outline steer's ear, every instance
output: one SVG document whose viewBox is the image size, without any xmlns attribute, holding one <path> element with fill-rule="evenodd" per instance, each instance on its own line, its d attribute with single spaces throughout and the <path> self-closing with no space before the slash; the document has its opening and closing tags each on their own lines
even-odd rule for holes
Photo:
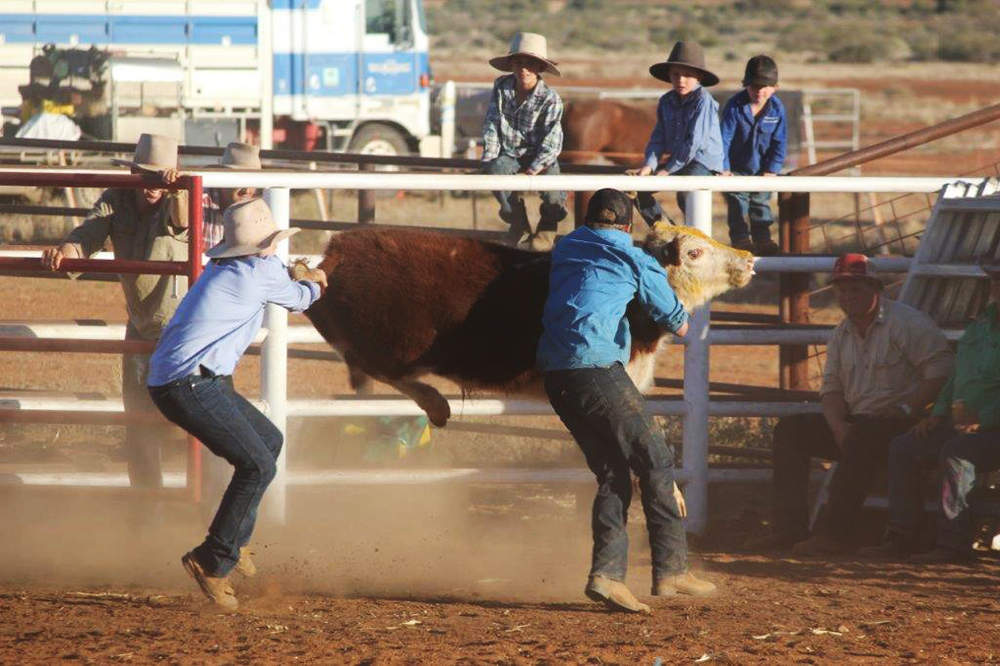
<svg viewBox="0 0 1000 666">
<path fill-rule="evenodd" d="M 668 243 L 664 244 L 660 249 L 660 261 L 662 265 L 669 266 L 680 266 L 681 262 L 680 257 L 679 239 L 676 237 Z"/>
</svg>

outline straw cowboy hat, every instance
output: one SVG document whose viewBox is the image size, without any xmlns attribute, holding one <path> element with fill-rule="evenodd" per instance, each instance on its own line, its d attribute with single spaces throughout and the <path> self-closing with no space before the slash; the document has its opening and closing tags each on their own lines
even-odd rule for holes
<svg viewBox="0 0 1000 666">
<path fill-rule="evenodd" d="M 279 230 L 275 224 L 269 208 L 262 198 L 255 198 L 226 207 L 223 217 L 224 238 L 221 242 L 204 253 L 209 257 L 218 258 L 249 256 L 268 249 L 297 232 L 298 228 Z"/>
<path fill-rule="evenodd" d="M 544 36 L 536 33 L 518 32 L 512 39 L 508 54 L 490 59 L 489 63 L 495 68 L 501 71 L 509 72 L 513 71 L 512 59 L 517 56 L 527 56 L 539 61 L 545 65 L 544 73 L 549 73 L 555 76 L 561 76 L 556 62 L 549 59 L 547 53 L 547 42 Z"/>
<path fill-rule="evenodd" d="M 230 142 L 226 147 L 220 162 L 220 166 L 236 169 L 251 169 L 260 170 L 262 167 L 260 156 L 260 147 L 240 142 Z"/>
<path fill-rule="evenodd" d="M 174 138 L 166 136 L 144 133 L 139 136 L 134 155 L 133 160 L 111 159 L 112 163 L 121 166 L 125 166 L 146 171 L 157 172 L 167 169 L 176 169 L 178 165 L 178 141 Z"/>
<path fill-rule="evenodd" d="M 700 81 L 702 86 L 707 87 L 713 86 L 720 82 L 718 76 L 706 69 L 704 52 L 701 46 L 695 42 L 676 42 L 666 61 L 652 65 L 649 69 L 650 74 L 656 78 L 669 83 L 670 79 L 670 68 L 675 65 L 681 65 L 696 70 L 700 73 Z"/>
</svg>

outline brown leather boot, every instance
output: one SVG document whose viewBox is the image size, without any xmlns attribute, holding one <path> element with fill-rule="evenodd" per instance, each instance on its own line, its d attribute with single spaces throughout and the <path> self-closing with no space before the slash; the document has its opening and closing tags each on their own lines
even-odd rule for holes
<svg viewBox="0 0 1000 666">
<path fill-rule="evenodd" d="M 238 610 L 239 604 L 234 591 L 227 578 L 208 576 L 191 551 L 182 556 L 182 564 L 187 572 L 198 584 L 204 594 L 217 605 L 227 612 L 234 612 Z"/>
<path fill-rule="evenodd" d="M 604 603 L 610 610 L 638 613 L 650 613 L 650 607 L 639 601 L 623 583 L 604 576 L 594 575 L 589 578 L 585 591 L 586 596 L 595 602 Z"/>
<path fill-rule="evenodd" d="M 257 573 L 257 568 L 251 557 L 252 553 L 247 546 L 240 549 L 240 558 L 235 566 L 233 570 L 246 578 L 253 578 Z"/>
<path fill-rule="evenodd" d="M 702 597 L 714 594 L 717 589 L 715 584 L 697 578 L 689 570 L 681 574 L 670 575 L 654 579 L 652 590 L 653 596 L 673 596 L 677 594 L 683 594 L 691 596 Z"/>
</svg>

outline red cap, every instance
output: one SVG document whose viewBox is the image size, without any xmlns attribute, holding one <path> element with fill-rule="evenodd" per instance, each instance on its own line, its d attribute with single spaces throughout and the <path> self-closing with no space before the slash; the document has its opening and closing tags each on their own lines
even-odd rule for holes
<svg viewBox="0 0 1000 666">
<path fill-rule="evenodd" d="M 878 281 L 878 278 L 873 274 L 869 260 L 867 256 L 857 253 L 847 253 L 839 257 L 836 262 L 831 280 L 833 282 L 860 278 Z"/>
</svg>

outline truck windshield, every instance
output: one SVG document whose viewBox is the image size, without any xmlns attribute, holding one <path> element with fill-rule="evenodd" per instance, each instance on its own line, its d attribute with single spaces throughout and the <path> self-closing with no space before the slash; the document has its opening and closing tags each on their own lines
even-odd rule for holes
<svg viewBox="0 0 1000 666">
<path fill-rule="evenodd" d="M 366 0 L 366 34 L 387 34 L 391 44 L 402 46 L 411 44 L 413 38 L 412 23 L 413 19 L 410 0 Z"/>
</svg>

